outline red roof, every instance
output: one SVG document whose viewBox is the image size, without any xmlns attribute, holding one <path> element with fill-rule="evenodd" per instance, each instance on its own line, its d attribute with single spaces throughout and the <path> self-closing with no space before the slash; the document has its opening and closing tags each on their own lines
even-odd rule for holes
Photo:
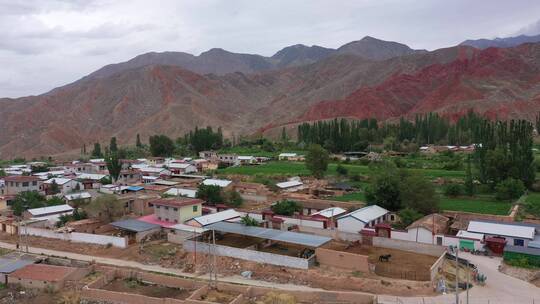
<svg viewBox="0 0 540 304">
<path fill-rule="evenodd" d="M 160 220 L 156 218 L 154 214 L 152 214 L 150 215 L 144 216 L 137 219 L 137 220 L 148 223 L 152 224 L 156 224 L 161 226 L 162 227 L 168 228 L 173 226 L 177 224 L 175 223 L 169 222 Z"/>
<path fill-rule="evenodd" d="M 485 240 L 486 242 L 497 243 L 505 244 L 506 242 L 506 240 L 501 238 L 493 237 L 487 237 Z"/>
<path fill-rule="evenodd" d="M 162 198 L 164 199 L 160 199 L 149 202 L 155 205 L 160 205 L 174 207 L 180 207 L 194 205 L 202 204 L 204 202 L 203 201 L 199 199 L 181 198 Z"/>
<path fill-rule="evenodd" d="M 71 267 L 59 266 L 43 264 L 31 264 L 13 272 L 8 276 L 15 278 L 27 279 L 45 281 L 58 281 L 62 280 L 77 269 Z"/>
<path fill-rule="evenodd" d="M 34 176 L 8 176 L 3 179 L 7 182 L 29 182 L 38 181 L 42 180 L 38 177 Z"/>
</svg>

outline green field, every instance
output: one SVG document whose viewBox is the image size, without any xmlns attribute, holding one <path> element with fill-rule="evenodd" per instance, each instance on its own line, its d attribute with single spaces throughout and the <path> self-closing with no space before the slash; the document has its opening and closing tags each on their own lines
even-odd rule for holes
<svg viewBox="0 0 540 304">
<path fill-rule="evenodd" d="M 230 174 L 253 175 L 257 174 L 266 175 L 308 175 L 311 173 L 307 169 L 304 163 L 300 162 L 273 161 L 257 166 L 248 166 L 234 167 L 218 170 L 218 174 Z M 465 178 L 465 171 L 454 171 L 438 169 L 408 169 L 412 172 L 418 172 L 430 178 L 437 178 L 441 177 L 446 178 Z M 349 164 L 343 164 L 341 165 L 348 169 L 348 174 L 355 174 L 366 175 L 370 172 L 369 166 Z M 327 175 L 333 176 L 338 174 L 336 173 L 337 164 L 331 163 L 328 167 Z"/>
<path fill-rule="evenodd" d="M 337 196 L 329 198 L 331 200 L 342 201 L 346 202 L 351 201 L 360 201 L 365 202 L 365 193 L 363 192 L 351 192 L 353 193 L 348 193 L 341 196 Z"/>
<path fill-rule="evenodd" d="M 485 214 L 504 215 L 508 215 L 512 204 L 506 201 L 496 201 L 493 199 L 483 198 L 455 198 L 441 197 L 440 204 L 440 210 L 460 211 L 478 213 Z"/>
</svg>

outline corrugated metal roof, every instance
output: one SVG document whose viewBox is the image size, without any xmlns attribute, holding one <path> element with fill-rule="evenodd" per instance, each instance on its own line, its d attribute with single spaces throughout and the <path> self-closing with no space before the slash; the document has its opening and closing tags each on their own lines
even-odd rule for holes
<svg viewBox="0 0 540 304">
<path fill-rule="evenodd" d="M 285 243 L 301 245 L 309 247 L 319 247 L 333 239 L 329 237 L 293 232 L 249 226 L 239 224 L 224 222 L 220 222 L 204 227 L 207 229 L 236 234 L 283 242 Z"/>
<path fill-rule="evenodd" d="M 205 179 L 203 182 L 204 185 L 212 185 L 222 187 L 226 187 L 233 181 L 228 180 L 214 179 Z"/>
<path fill-rule="evenodd" d="M 117 228 L 134 232 L 141 232 L 151 230 L 157 228 L 161 228 L 161 226 L 156 224 L 153 224 L 133 219 L 126 219 L 128 220 L 123 220 L 110 223 L 110 225 Z"/>
<path fill-rule="evenodd" d="M 520 253 L 532 255 L 540 256 L 540 249 L 536 248 L 519 246 L 506 245 L 504 249 L 504 251 Z"/>
<path fill-rule="evenodd" d="M 300 181 L 296 181 L 292 180 L 294 181 L 290 181 L 278 183 L 277 182 L 276 186 L 282 189 L 283 189 L 300 186 L 304 184 Z"/>
<path fill-rule="evenodd" d="M 12 255 L 5 255 L 0 258 L 0 273 L 9 274 L 28 265 L 33 264 L 37 261 L 34 257 L 27 255 L 17 256 L 14 254 Z"/>
<path fill-rule="evenodd" d="M 365 223 L 368 223 L 373 220 L 378 218 L 388 213 L 389 211 L 383 208 L 376 205 L 370 205 L 372 206 L 367 206 L 344 215 L 339 218 L 342 218 L 350 216 L 351 216 Z"/>
<path fill-rule="evenodd" d="M 65 178 L 52 178 L 47 180 L 43 183 L 48 184 L 52 184 L 53 182 L 53 181 L 57 183 L 55 184 L 61 185 L 65 184 L 71 181 L 71 179 Z"/>
<path fill-rule="evenodd" d="M 71 201 L 71 200 L 82 199 L 91 198 L 91 194 L 87 192 L 79 192 L 81 193 L 78 193 L 68 194 L 63 197 Z"/>
<path fill-rule="evenodd" d="M 202 233 L 208 230 L 208 229 L 197 227 L 192 226 L 184 224 L 178 224 L 168 227 L 177 230 L 188 232 Z"/>
<path fill-rule="evenodd" d="M 242 216 L 242 215 L 235 210 L 233 209 L 228 209 L 223 211 L 215 213 L 205 215 L 193 218 L 193 220 L 197 221 L 199 223 L 203 226 L 206 226 L 215 223 L 223 221 Z"/>
<path fill-rule="evenodd" d="M 340 215 L 346 212 L 346 210 L 342 208 L 338 207 L 331 207 L 329 208 L 328 208 L 312 214 L 312 216 L 318 215 L 321 216 L 328 218 L 335 217 Z"/>
<path fill-rule="evenodd" d="M 534 226 L 530 226 L 514 225 L 501 222 L 499 223 L 495 222 L 475 221 L 470 221 L 468 227 L 467 231 L 487 234 L 513 237 L 520 238 L 534 239 L 536 230 Z"/>
<path fill-rule="evenodd" d="M 283 153 L 279 154 L 279 157 L 296 157 L 297 155 L 297 153 Z"/>
<path fill-rule="evenodd" d="M 195 198 L 196 196 L 197 190 L 188 189 L 182 188 L 171 188 L 165 192 L 166 195 L 179 196 L 183 196 L 191 198 Z"/>
<path fill-rule="evenodd" d="M 462 238 L 467 238 L 471 239 L 480 240 L 480 241 L 484 239 L 484 234 L 471 232 L 460 230 L 456 235 L 457 237 Z"/>
<path fill-rule="evenodd" d="M 69 212 L 73 211 L 73 208 L 66 204 L 62 204 L 64 205 L 58 205 L 45 207 L 29 209 L 27 211 L 34 216 L 46 215 L 47 214 L 62 213 Z"/>
</svg>

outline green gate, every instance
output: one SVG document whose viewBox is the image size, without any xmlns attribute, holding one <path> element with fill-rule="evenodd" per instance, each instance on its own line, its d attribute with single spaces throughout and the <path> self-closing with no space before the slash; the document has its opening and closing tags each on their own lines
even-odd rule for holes
<svg viewBox="0 0 540 304">
<path fill-rule="evenodd" d="M 459 243 L 459 247 L 462 248 L 468 249 L 470 250 L 474 250 L 474 241 L 470 240 L 466 240 L 460 239 Z"/>
</svg>

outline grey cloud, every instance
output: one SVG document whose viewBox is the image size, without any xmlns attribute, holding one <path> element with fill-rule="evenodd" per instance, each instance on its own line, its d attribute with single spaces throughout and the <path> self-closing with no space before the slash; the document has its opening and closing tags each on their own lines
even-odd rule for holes
<svg viewBox="0 0 540 304">
<path fill-rule="evenodd" d="M 540 34 L 540 20 L 539 20 L 534 23 L 530 24 L 527 26 L 520 29 L 516 34 L 521 35 L 527 35 L 531 36 Z"/>
</svg>

